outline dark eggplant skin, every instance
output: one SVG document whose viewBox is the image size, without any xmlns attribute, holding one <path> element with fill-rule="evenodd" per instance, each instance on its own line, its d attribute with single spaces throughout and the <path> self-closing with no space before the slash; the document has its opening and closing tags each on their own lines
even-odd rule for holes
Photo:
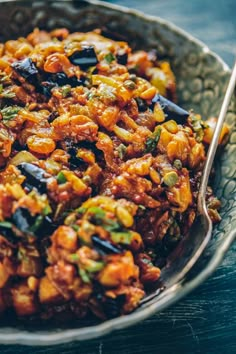
<svg viewBox="0 0 236 354">
<path fill-rule="evenodd" d="M 12 216 L 12 221 L 17 228 L 18 229 L 23 232 L 25 233 L 29 232 L 30 227 L 34 224 L 35 220 L 35 217 L 32 216 L 27 208 L 20 207 L 18 208 L 17 208 Z"/>
<path fill-rule="evenodd" d="M 10 243 L 14 244 L 18 243 L 16 242 L 18 241 L 16 236 L 12 229 L 13 228 L 11 228 L 0 226 L 0 235 L 1 235 L 7 239 Z"/>
<path fill-rule="evenodd" d="M 49 99 L 50 99 L 52 94 L 51 95 L 51 91 L 54 87 L 59 86 L 53 82 L 48 81 L 44 81 L 40 84 L 38 84 L 36 88 L 39 93 L 40 93 Z"/>
<path fill-rule="evenodd" d="M 55 74 L 51 74 L 47 75 L 47 82 L 51 82 L 52 83 L 56 85 L 54 86 L 59 86 L 70 85 L 71 87 L 75 87 L 80 86 L 84 84 L 83 80 L 79 80 L 76 76 L 69 77 L 63 72 L 59 72 Z"/>
<path fill-rule="evenodd" d="M 75 87 L 79 86 L 84 85 L 84 80 L 80 79 L 80 80 L 75 76 L 69 78 L 64 72 L 59 72 L 55 74 L 47 74 L 45 78 L 45 80 L 40 83 L 37 84 L 37 90 L 49 99 L 51 96 L 51 90 L 55 87 L 60 87 L 66 85 L 70 85 L 71 87 Z"/>
<path fill-rule="evenodd" d="M 26 184 L 35 188 L 41 193 L 45 193 L 47 190 L 47 178 L 45 178 L 45 171 L 37 166 L 34 165 L 30 163 L 26 163 L 24 162 L 17 166 L 17 167 L 26 178 Z"/>
<path fill-rule="evenodd" d="M 123 253 L 123 250 L 119 247 L 114 245 L 107 240 L 103 240 L 96 235 L 95 234 L 92 238 L 93 244 L 95 248 L 99 253 L 103 255 L 110 254 L 119 254 Z"/>
<path fill-rule="evenodd" d="M 128 60 L 128 53 L 124 53 L 120 52 L 119 54 L 119 51 L 116 55 L 117 62 L 122 65 L 126 65 Z"/>
<path fill-rule="evenodd" d="M 155 104 L 155 103 L 159 103 L 165 114 L 165 121 L 171 120 L 175 120 L 178 124 L 185 124 L 189 116 L 189 112 L 185 110 L 176 104 L 162 96 L 158 94 L 156 94 L 152 100 L 151 106 L 150 107 L 153 111 Z"/>
<path fill-rule="evenodd" d="M 103 301 L 104 301 L 103 306 L 103 310 L 107 318 L 114 318 L 120 316 L 122 308 L 126 301 L 126 296 L 125 294 L 121 294 L 114 298 L 108 297 L 106 296 Z"/>
<path fill-rule="evenodd" d="M 53 221 L 50 216 L 48 216 L 48 215 L 44 217 L 42 222 L 38 229 L 33 233 L 38 237 L 43 238 L 43 237 L 52 235 L 52 234 L 56 229 L 58 226 Z"/>
<path fill-rule="evenodd" d="M 94 66 L 99 63 L 98 62 L 97 56 L 93 46 L 83 46 L 81 50 L 79 50 L 75 51 L 72 55 L 68 57 L 72 64 L 77 65 L 81 67 L 81 69 L 86 69 L 92 66 Z"/>
<path fill-rule="evenodd" d="M 33 231 L 32 232 L 32 228 L 35 224 L 35 223 L 37 216 L 32 216 L 27 208 L 22 207 L 18 207 L 15 211 L 11 218 L 12 223 L 16 226 L 16 228 L 24 233 L 29 233 L 34 235 L 38 237 L 42 237 L 49 236 L 53 233 L 58 226 L 54 224 L 52 220 L 49 216 L 45 216 L 43 217 L 40 225 Z"/>
<path fill-rule="evenodd" d="M 32 79 L 35 79 L 37 74 L 38 74 L 38 70 L 31 58 L 25 58 L 25 59 L 18 61 L 13 62 L 11 65 L 12 68 L 21 76 L 27 80 L 32 81 Z"/>
<path fill-rule="evenodd" d="M 144 112 L 148 109 L 148 105 L 147 105 L 146 101 L 141 98 L 137 97 L 136 99 L 135 97 L 135 100 L 137 104 L 139 112 Z"/>
</svg>

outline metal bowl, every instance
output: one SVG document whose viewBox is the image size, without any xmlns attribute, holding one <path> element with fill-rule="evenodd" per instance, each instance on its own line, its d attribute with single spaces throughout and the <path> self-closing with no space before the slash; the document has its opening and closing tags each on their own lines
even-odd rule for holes
<svg viewBox="0 0 236 354">
<path fill-rule="evenodd" d="M 136 11 L 93 0 L 83 1 L 52 1 L 40 0 L 31 2 L 25 1 L 2 1 L 0 16 L 0 41 L 27 35 L 35 27 L 49 29 L 61 27 L 66 27 L 74 31 L 86 31 L 97 28 L 105 27 L 108 33 L 117 33 L 130 43 L 132 47 L 146 50 L 156 48 L 161 57 L 169 60 L 177 78 L 178 103 L 188 110 L 192 108 L 206 118 L 218 114 L 229 75 L 229 68 L 220 58 L 209 50 L 205 45 L 175 26 L 159 18 L 144 15 Z M 222 220 L 214 229 L 211 241 L 199 260 L 183 279 L 179 279 L 178 274 L 192 255 L 185 248 L 178 247 L 175 253 L 175 257 L 170 258 L 162 273 L 162 280 L 165 288 L 163 292 L 157 291 L 151 294 L 136 311 L 131 314 L 100 323 L 85 321 L 51 324 L 46 325 L 39 323 L 33 326 L 15 319 L 3 318 L 0 324 L 0 343 L 9 344 L 19 343 L 26 345 L 53 345 L 72 341 L 90 339 L 104 335 L 114 330 L 127 327 L 147 318 L 169 306 L 187 294 L 205 280 L 218 266 L 236 236 L 236 146 L 235 107 L 236 97 L 233 98 L 227 116 L 227 122 L 231 128 L 231 134 L 229 142 L 223 152 L 217 160 L 216 167 L 216 178 L 214 186 L 215 192 L 222 202 L 221 216 Z M 193 251 L 197 251 L 197 243 L 193 243 Z"/>
</svg>

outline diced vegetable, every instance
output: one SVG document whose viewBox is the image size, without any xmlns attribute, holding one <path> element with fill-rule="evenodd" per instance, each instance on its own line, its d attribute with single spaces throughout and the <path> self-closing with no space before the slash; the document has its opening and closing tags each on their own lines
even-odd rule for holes
<svg viewBox="0 0 236 354">
<path fill-rule="evenodd" d="M 115 58 L 113 54 L 112 53 L 108 53 L 104 58 L 107 62 L 109 65 L 113 60 L 114 62 Z"/>
<path fill-rule="evenodd" d="M 47 188 L 47 178 L 45 178 L 45 171 L 42 169 L 30 163 L 27 163 L 26 162 L 19 164 L 17 167 L 26 178 L 27 183 L 33 187 L 35 187 L 39 192 L 44 193 L 46 192 Z"/>
<path fill-rule="evenodd" d="M 15 212 L 12 217 L 12 221 L 17 228 L 23 232 L 30 232 L 30 228 L 34 223 L 35 219 L 34 218 L 30 213 L 28 209 L 24 208 L 17 208 Z"/>
<path fill-rule="evenodd" d="M 31 58 L 26 58 L 20 61 L 16 61 L 11 64 L 12 68 L 20 75 L 24 78 L 28 80 L 30 79 L 32 81 L 33 78 L 38 74 L 38 70 Z"/>
<path fill-rule="evenodd" d="M 145 142 L 146 147 L 145 149 L 145 153 L 147 153 L 151 152 L 156 149 L 157 145 L 161 135 L 161 130 L 162 130 L 160 126 L 158 126 L 155 130 L 149 138 L 148 136 L 146 143 Z"/>
<path fill-rule="evenodd" d="M 165 120 L 171 120 L 171 119 L 175 120 L 178 124 L 182 124 L 186 123 L 187 118 L 189 117 L 189 113 L 188 112 L 169 100 L 162 96 L 158 94 L 152 99 L 152 103 L 151 108 L 153 109 L 155 105 L 155 103 L 159 103 L 164 112 L 166 116 Z"/>
<path fill-rule="evenodd" d="M 93 46 L 83 46 L 81 50 L 78 50 L 73 53 L 69 58 L 71 62 L 75 65 L 79 65 L 82 69 L 87 69 L 88 67 L 95 66 L 98 62 L 98 60 Z"/>
<path fill-rule="evenodd" d="M 173 187 L 177 182 L 178 180 L 178 176 L 176 172 L 175 171 L 171 171 L 171 172 L 166 173 L 163 178 L 163 182 L 169 187 Z"/>
<path fill-rule="evenodd" d="M 62 173 L 64 172 L 59 172 L 59 174 L 57 176 L 57 180 L 59 184 L 63 184 L 67 182 L 67 180 L 64 174 Z"/>
<path fill-rule="evenodd" d="M 18 152 L 12 159 L 11 159 L 9 163 L 13 165 L 17 166 L 23 163 L 29 163 L 34 162 L 38 160 L 34 155 L 29 152 L 25 150 Z"/>
<path fill-rule="evenodd" d="M 104 240 L 95 235 L 91 237 L 93 238 L 92 239 L 95 249 L 99 250 L 97 251 L 102 253 L 100 254 L 119 254 L 123 252 L 121 248 L 119 246 L 115 245 L 114 245 L 107 240 Z"/>
</svg>

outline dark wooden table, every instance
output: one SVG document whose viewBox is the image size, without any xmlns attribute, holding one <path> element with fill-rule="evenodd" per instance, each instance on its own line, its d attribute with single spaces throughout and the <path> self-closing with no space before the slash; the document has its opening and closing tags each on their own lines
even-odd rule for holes
<svg viewBox="0 0 236 354">
<path fill-rule="evenodd" d="M 53 347 L 44 347 L 0 346 L 0 354 L 34 354 L 54 354 L 58 353 L 63 354 L 149 354 L 188 354 L 192 353 L 213 354 L 231 354 L 236 353 L 236 275 L 235 257 L 236 244 L 234 244 L 222 264 L 212 277 L 186 298 L 165 311 L 131 328 L 114 333 L 101 339 L 78 343 L 74 343 Z M 236 0 L 167 0 L 116 0 L 111 2 L 136 8 L 151 14 L 160 16 L 173 22 L 205 42 L 209 47 L 217 52 L 231 67 L 236 53 Z"/>
</svg>

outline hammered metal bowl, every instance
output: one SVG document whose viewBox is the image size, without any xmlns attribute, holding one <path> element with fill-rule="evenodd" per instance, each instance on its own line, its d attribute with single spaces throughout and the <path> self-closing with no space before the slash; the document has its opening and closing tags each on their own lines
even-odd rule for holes
<svg viewBox="0 0 236 354">
<path fill-rule="evenodd" d="M 27 35 L 35 27 L 46 29 L 65 27 L 73 31 L 87 31 L 92 29 L 104 27 L 109 33 L 117 33 L 131 44 L 134 49 L 157 49 L 159 57 L 169 60 L 177 78 L 177 92 L 179 104 L 188 109 L 193 109 L 206 118 L 218 114 L 230 71 L 226 64 L 203 44 L 173 25 L 159 18 L 144 15 L 138 12 L 128 9 L 93 0 L 83 1 L 52 1 L 41 0 L 32 2 L 24 1 L 2 1 L 0 5 L 0 41 Z M 151 294 L 136 311 L 131 314 L 100 323 L 88 320 L 84 321 L 52 324 L 47 325 L 39 323 L 35 325 L 25 323 L 9 318 L 3 318 L 0 323 L 0 343 L 8 344 L 41 345 L 50 345 L 98 337 L 117 329 L 125 328 L 149 317 L 155 313 L 162 310 L 187 294 L 207 278 L 218 266 L 235 237 L 236 233 L 236 124 L 235 106 L 236 97 L 234 96 L 227 115 L 227 122 L 231 129 L 231 134 L 229 142 L 216 163 L 216 177 L 214 188 L 216 194 L 222 202 L 221 216 L 222 220 L 214 229 L 211 241 L 199 260 L 188 274 L 183 279 L 179 280 L 175 269 L 181 270 L 189 259 L 191 255 L 183 249 L 176 250 L 175 257 L 170 258 L 162 273 L 164 292 L 157 291 Z"/>
</svg>

